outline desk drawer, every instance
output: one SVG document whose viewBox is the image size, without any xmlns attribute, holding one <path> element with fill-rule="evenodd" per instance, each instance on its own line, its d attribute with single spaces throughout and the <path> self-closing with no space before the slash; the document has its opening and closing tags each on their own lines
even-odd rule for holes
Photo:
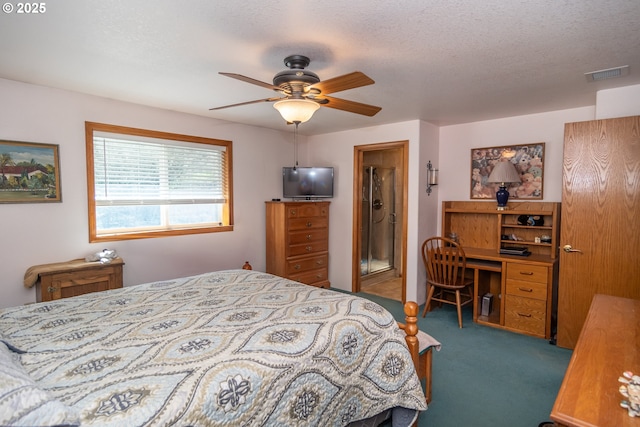
<svg viewBox="0 0 640 427">
<path fill-rule="evenodd" d="M 539 300 L 511 295 L 506 295 L 505 318 L 505 326 L 511 328 L 519 330 L 543 337 L 545 336 L 546 316 L 546 301 Z"/>
<path fill-rule="evenodd" d="M 512 279 L 521 281 L 534 282 L 546 284 L 548 279 L 548 267 L 508 262 L 507 265 L 507 280 Z"/>
<path fill-rule="evenodd" d="M 546 301 L 547 297 L 547 283 L 529 282 L 521 280 L 507 279 L 506 281 L 506 293 L 509 295 L 513 295 L 528 298 L 532 298 Z"/>
</svg>

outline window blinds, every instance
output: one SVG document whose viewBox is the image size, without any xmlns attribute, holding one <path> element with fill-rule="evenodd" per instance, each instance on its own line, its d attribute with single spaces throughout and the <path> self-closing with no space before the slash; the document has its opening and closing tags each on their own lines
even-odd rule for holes
<svg viewBox="0 0 640 427">
<path fill-rule="evenodd" d="M 227 203 L 228 187 L 226 179 L 226 150 L 224 146 L 208 145 L 177 141 L 165 141 L 161 143 L 104 136 L 96 133 L 93 137 L 95 200 L 97 206 L 151 205 Z"/>
</svg>

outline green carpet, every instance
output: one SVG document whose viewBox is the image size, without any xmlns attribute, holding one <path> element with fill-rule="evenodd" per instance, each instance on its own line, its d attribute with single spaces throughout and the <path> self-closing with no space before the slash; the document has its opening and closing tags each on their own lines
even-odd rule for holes
<svg viewBox="0 0 640 427">
<path fill-rule="evenodd" d="M 547 421 L 572 353 L 570 350 L 559 348 L 543 339 L 535 338 L 473 323 L 471 307 L 464 307 L 463 329 L 458 328 L 455 306 L 444 306 L 429 312 L 424 319 L 419 315 L 419 328 L 442 343 L 442 350 L 433 354 L 433 399 L 427 411 L 420 414 L 418 427 L 537 427 L 542 421 Z M 362 293 L 356 295 L 375 301 L 390 311 L 398 321 L 404 321 L 403 307 L 400 302 Z"/>
</svg>

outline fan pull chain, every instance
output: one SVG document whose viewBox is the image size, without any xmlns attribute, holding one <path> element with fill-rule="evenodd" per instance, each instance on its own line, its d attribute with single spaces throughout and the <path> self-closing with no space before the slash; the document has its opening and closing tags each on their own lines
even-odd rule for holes
<svg viewBox="0 0 640 427">
<path fill-rule="evenodd" d="M 293 168 L 295 171 L 298 165 L 298 153 L 297 140 L 298 126 L 300 123 L 300 121 L 294 121 L 295 128 L 294 131 L 294 168 Z"/>
</svg>

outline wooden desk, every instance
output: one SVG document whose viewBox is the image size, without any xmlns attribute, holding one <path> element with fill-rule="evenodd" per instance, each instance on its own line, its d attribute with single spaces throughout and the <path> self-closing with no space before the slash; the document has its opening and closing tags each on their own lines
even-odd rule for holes
<svg viewBox="0 0 640 427">
<path fill-rule="evenodd" d="M 509 202 L 507 209 L 498 211 L 494 201 L 443 201 L 442 206 L 442 223 L 441 232 L 443 236 L 456 235 L 466 254 L 468 267 L 472 270 L 475 284 L 474 322 L 546 339 L 551 338 L 558 251 L 560 203 L 552 202 L 527 202 L 517 201 Z M 511 245 L 526 246 L 532 255 L 524 257 L 500 254 L 500 248 Z M 489 316 L 482 316 L 481 306 L 483 294 L 493 294 L 493 308 Z M 538 225 L 523 221 L 522 217 L 528 218 L 537 217 Z"/>
<path fill-rule="evenodd" d="M 626 409 L 619 406 L 622 396 L 618 391 L 620 384 L 618 379 L 624 371 L 630 370 L 636 374 L 640 373 L 640 300 L 635 300 L 598 294 L 594 296 L 591 306 L 551 413 L 551 419 L 560 426 L 575 427 L 615 427 L 640 426 L 640 419 L 629 417 Z"/>
<path fill-rule="evenodd" d="M 525 257 L 500 254 L 491 249 L 463 247 L 467 260 L 467 269 L 473 270 L 474 290 L 473 318 L 474 322 L 548 339 L 551 337 L 551 324 L 554 271 L 558 263 L 547 256 L 533 254 Z M 487 293 L 493 294 L 493 310 L 489 316 L 482 316 L 480 311 L 482 296 Z"/>
</svg>

